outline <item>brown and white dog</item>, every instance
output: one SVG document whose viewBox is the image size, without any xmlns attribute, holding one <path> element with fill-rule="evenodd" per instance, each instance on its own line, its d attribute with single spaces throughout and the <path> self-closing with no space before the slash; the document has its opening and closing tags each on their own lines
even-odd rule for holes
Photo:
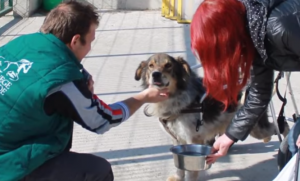
<svg viewBox="0 0 300 181">
<path fill-rule="evenodd" d="M 142 61 L 138 67 L 135 74 L 135 78 L 138 82 L 142 78 L 142 86 L 145 90 L 149 85 L 156 86 L 158 89 L 167 88 L 169 92 L 169 98 L 165 101 L 158 103 L 148 104 L 147 114 L 159 118 L 161 124 L 163 128 L 173 139 L 173 145 L 188 144 L 212 144 L 216 136 L 223 134 L 230 123 L 239 107 L 242 105 L 242 91 L 239 97 L 239 105 L 230 105 L 228 109 L 223 113 L 223 104 L 208 96 L 204 98 L 205 88 L 202 82 L 202 78 L 196 75 L 191 69 L 188 63 L 183 58 L 179 57 L 175 58 L 166 54 L 154 54 L 146 61 Z M 266 112 L 252 129 L 250 135 L 258 139 L 262 139 L 266 142 L 270 141 L 271 137 L 275 132 L 274 124 L 269 122 L 267 112 Z M 167 181 L 179 181 L 183 180 L 190 181 L 194 181 L 198 180 L 199 172 L 184 171 L 177 169 L 177 174 L 168 178 Z M 201 98 L 203 98 L 202 109 L 203 116 L 201 120 L 199 112 L 191 111 L 194 103 L 196 106 Z"/>
</svg>

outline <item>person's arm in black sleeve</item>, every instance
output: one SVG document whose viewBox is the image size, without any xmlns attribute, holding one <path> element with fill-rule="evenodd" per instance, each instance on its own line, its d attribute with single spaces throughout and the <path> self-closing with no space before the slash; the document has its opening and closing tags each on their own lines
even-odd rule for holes
<svg viewBox="0 0 300 181">
<path fill-rule="evenodd" d="M 273 70 L 265 67 L 260 60 L 254 62 L 251 72 L 251 81 L 248 95 L 243 106 L 239 109 L 231 123 L 227 129 L 225 133 L 229 138 L 236 142 L 236 141 L 240 140 L 242 141 L 246 139 L 250 132 L 253 127 L 260 117 L 267 109 L 272 96 L 274 72 Z"/>
<path fill-rule="evenodd" d="M 109 130 L 113 126 L 115 126 L 126 120 L 131 115 L 127 106 L 124 102 L 119 102 L 109 105 L 100 100 L 96 95 L 92 95 L 87 86 L 86 81 L 82 80 L 75 80 L 77 81 L 70 82 L 54 89 L 50 91 L 45 101 L 44 108 L 47 114 L 51 115 L 56 112 L 62 115 L 70 118 L 85 128 L 96 133 L 101 134 Z"/>
<path fill-rule="evenodd" d="M 270 15 L 267 24 L 266 45 L 268 58 L 264 61 L 260 61 L 258 60 L 254 62 L 252 73 L 252 82 L 249 90 L 249 94 L 244 105 L 237 113 L 231 124 L 226 131 L 226 135 L 234 141 L 247 139 L 246 138 L 254 125 L 262 114 L 268 107 L 272 94 L 274 74 L 273 70 L 284 71 L 300 71 L 300 49 L 298 45 L 300 41 L 300 28 L 299 17 L 293 13 L 300 12 L 300 8 L 297 5 L 298 1 L 284 1 L 273 10 Z"/>
</svg>

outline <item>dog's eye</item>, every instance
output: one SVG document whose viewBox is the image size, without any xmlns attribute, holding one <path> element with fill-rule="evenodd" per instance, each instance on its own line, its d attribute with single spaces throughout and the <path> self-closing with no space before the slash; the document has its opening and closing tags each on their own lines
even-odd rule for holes
<svg viewBox="0 0 300 181">
<path fill-rule="evenodd" d="M 152 68 L 155 66 L 153 64 L 149 64 L 149 67 Z"/>
<path fill-rule="evenodd" d="M 168 64 L 165 64 L 165 68 L 170 68 L 172 65 L 170 63 L 166 63 Z"/>
</svg>

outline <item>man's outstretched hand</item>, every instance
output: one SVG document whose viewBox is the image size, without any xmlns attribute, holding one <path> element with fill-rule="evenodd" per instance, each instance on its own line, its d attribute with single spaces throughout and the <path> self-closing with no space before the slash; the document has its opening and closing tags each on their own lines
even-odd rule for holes
<svg viewBox="0 0 300 181">
<path fill-rule="evenodd" d="M 230 147 L 234 142 L 234 141 L 229 138 L 224 134 L 216 140 L 212 148 L 212 154 L 208 156 L 206 160 L 208 164 L 212 164 L 216 162 L 217 159 L 226 155 Z"/>
<path fill-rule="evenodd" d="M 148 87 L 148 88 L 139 93 L 132 97 L 123 101 L 128 107 L 129 109 L 130 115 L 134 114 L 134 112 L 138 109 L 145 103 L 155 103 L 164 101 L 168 99 L 168 94 L 169 96 L 167 89 L 158 89 L 154 87 Z"/>
<path fill-rule="evenodd" d="M 143 91 L 142 92 L 143 96 L 144 94 L 144 99 L 145 103 L 155 103 L 163 101 L 167 99 L 168 99 L 168 90 L 166 89 L 158 89 L 154 87 L 151 87 L 150 85 L 150 87 Z"/>
</svg>

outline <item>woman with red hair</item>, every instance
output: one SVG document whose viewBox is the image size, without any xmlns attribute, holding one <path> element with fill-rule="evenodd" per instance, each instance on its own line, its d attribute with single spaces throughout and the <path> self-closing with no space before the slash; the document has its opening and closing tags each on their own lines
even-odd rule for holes
<svg viewBox="0 0 300 181">
<path fill-rule="evenodd" d="M 272 96 L 273 83 L 274 79 L 274 70 L 283 71 L 300 71 L 300 47 L 298 47 L 300 43 L 300 4 L 299 0 L 204 0 L 195 13 L 191 25 L 191 46 L 194 53 L 200 60 L 204 69 L 204 83 L 207 89 L 207 94 L 224 103 L 225 108 L 232 103 L 237 103 L 237 99 L 239 91 L 246 86 L 247 81 L 250 79 L 250 83 L 248 89 L 249 93 L 246 98 L 244 105 L 239 110 L 224 134 L 217 139 L 213 146 L 213 152 L 218 151 L 207 158 L 208 163 L 214 163 L 216 159 L 227 154 L 229 147 L 235 142 L 239 140 L 244 141 L 248 135 L 251 129 L 262 114 L 267 108 Z M 295 153 L 295 147 L 296 140 L 300 132 L 300 127 L 297 131 L 297 137 L 291 138 L 293 145 L 289 145 L 291 151 Z"/>
</svg>

